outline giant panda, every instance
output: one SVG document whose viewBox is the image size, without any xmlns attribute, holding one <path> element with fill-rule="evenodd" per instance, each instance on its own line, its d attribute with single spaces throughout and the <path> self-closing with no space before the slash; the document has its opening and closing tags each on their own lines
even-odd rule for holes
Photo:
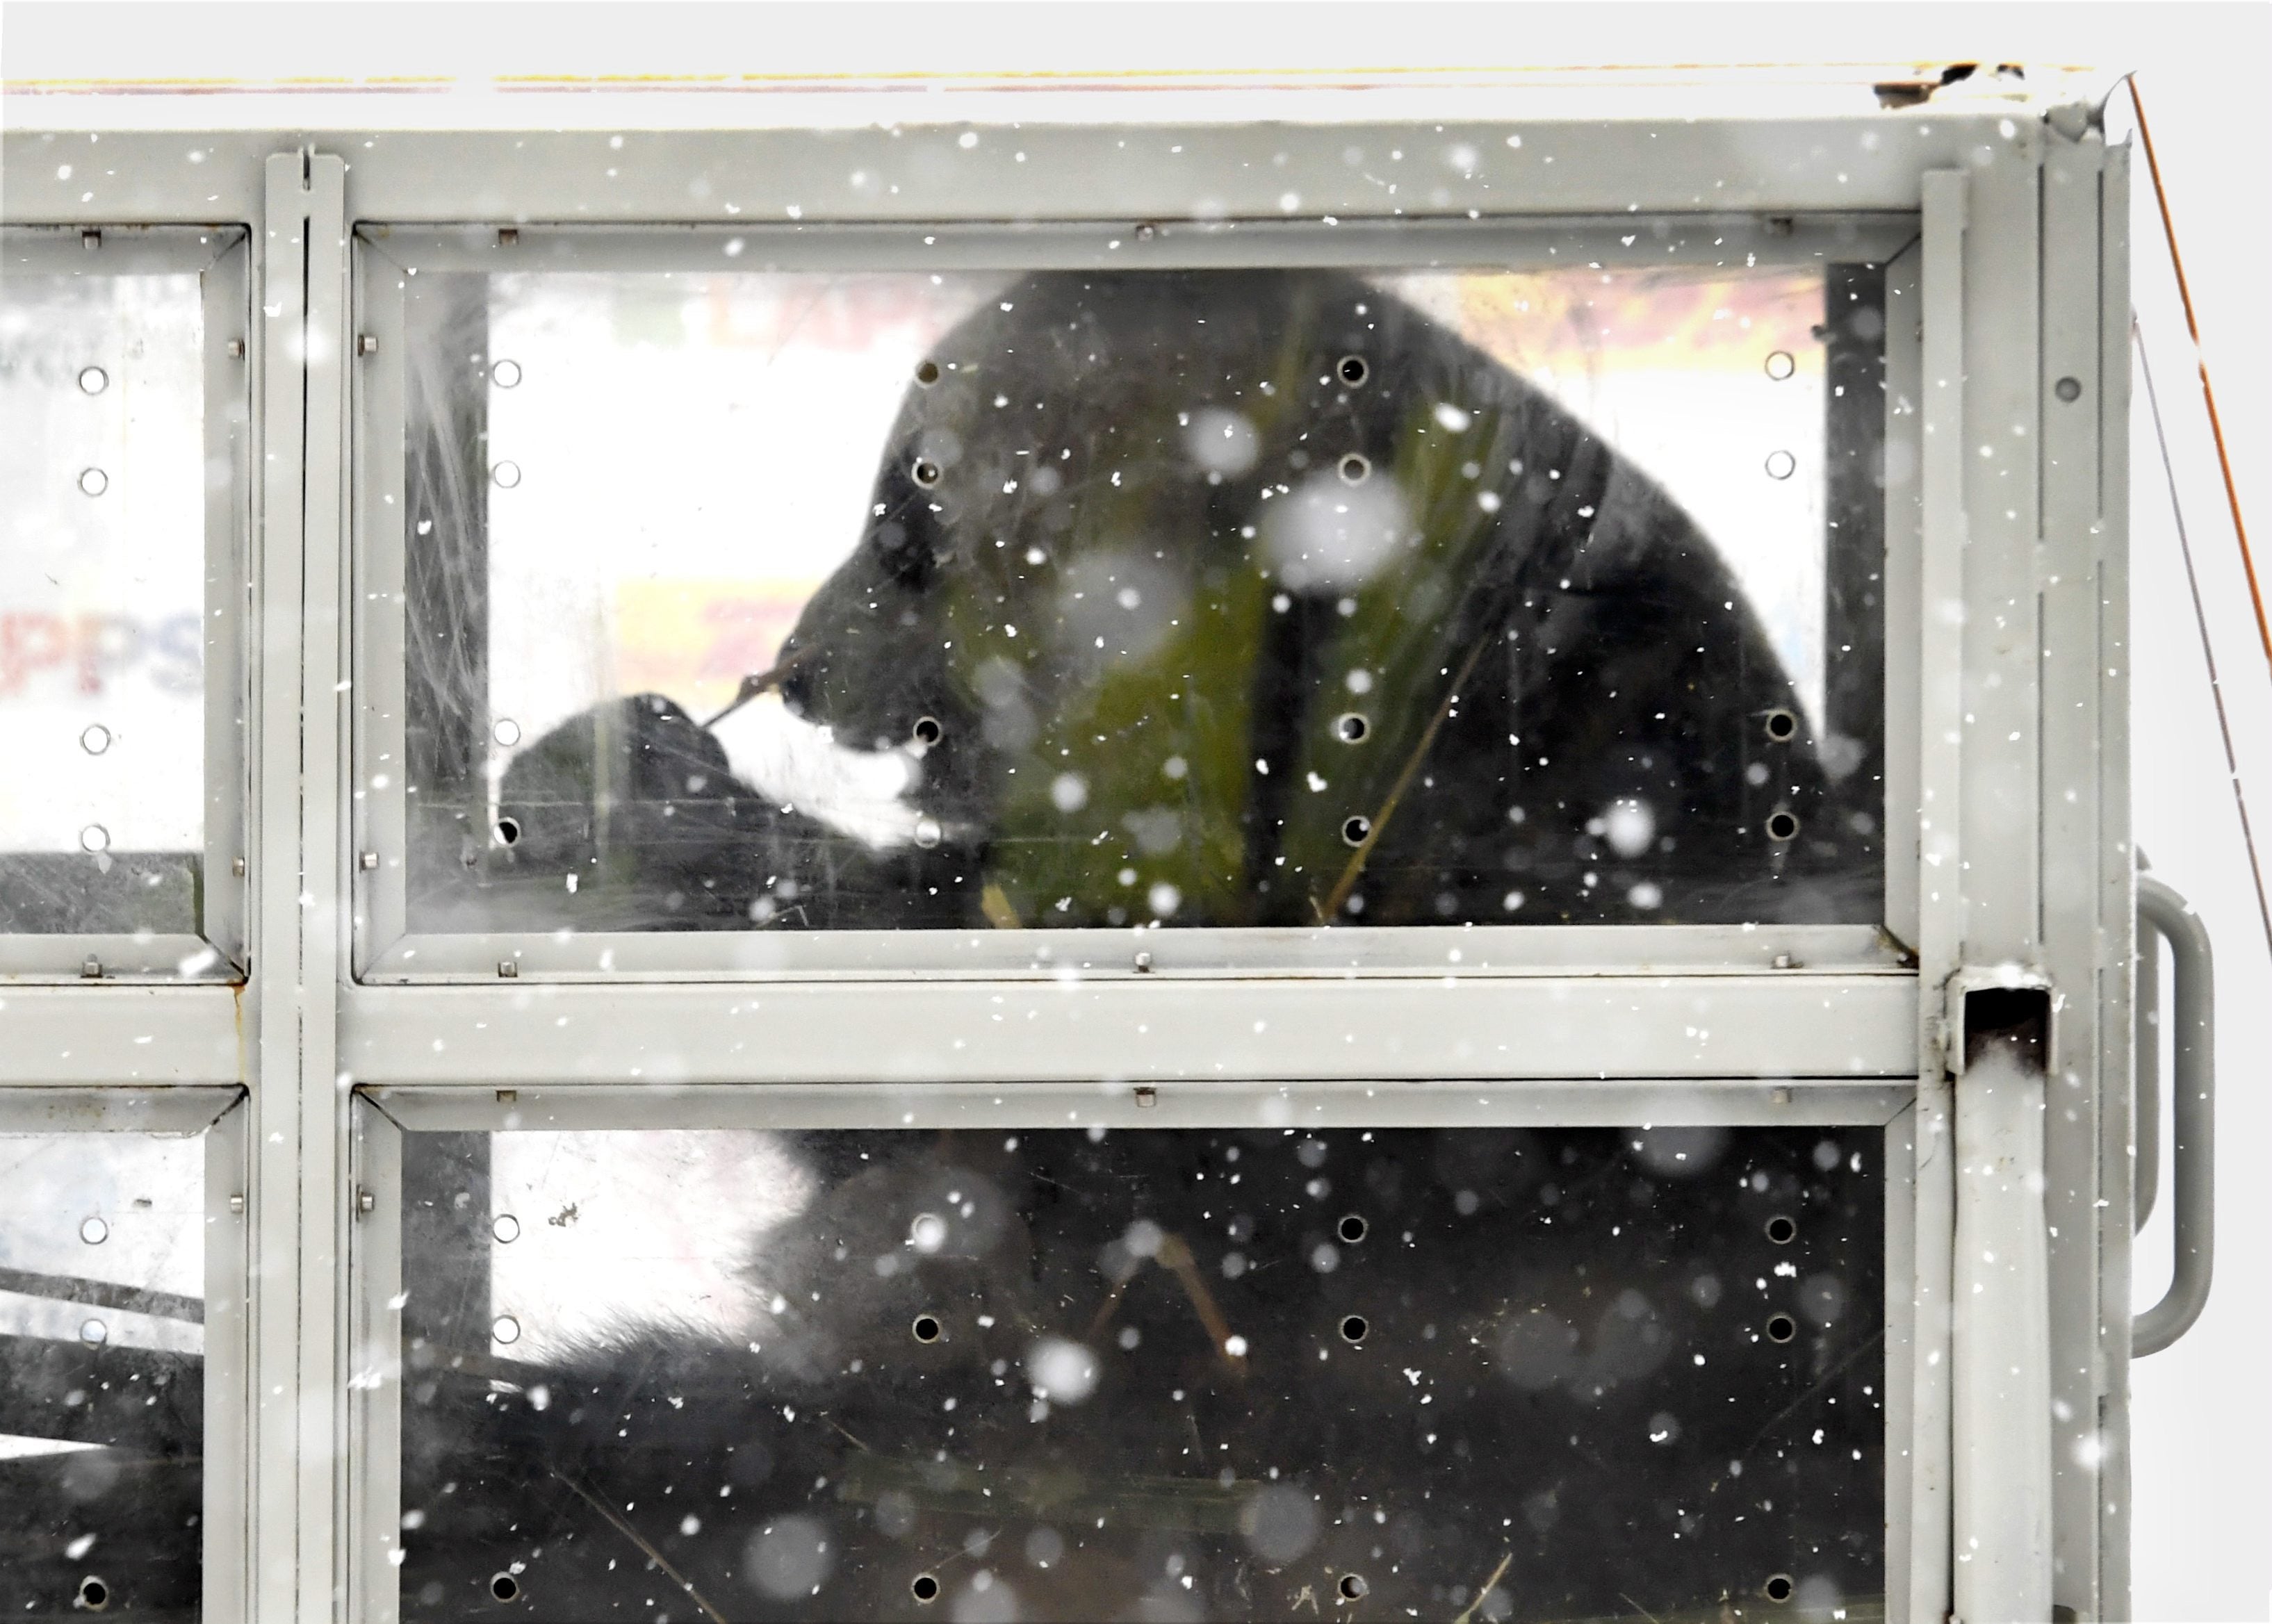
<svg viewBox="0 0 2272 1624">
<path fill-rule="evenodd" d="M 1256 1126 L 1216 1131 L 721 1135 L 686 1152 L 799 1188 L 794 1212 L 736 1223 L 728 1331 L 632 1312 L 573 1347 L 520 1359 L 490 1337 L 488 1141 L 415 1134 L 406 1143 L 403 1618 L 1073 1618 L 1752 1616 L 1793 1600 L 1820 1616 L 1882 1591 L 1882 1194 L 1872 1136 L 1798 1129 L 1721 1136 L 1606 1129 L 1298 1132 Z M 498 807 L 513 836 L 475 860 L 490 927 L 957 930 L 1856 920 L 1875 916 L 1867 775 L 1841 774 L 1719 552 L 1663 489 L 1543 391 L 1380 287 L 1336 270 L 1032 273 L 947 332 L 909 379 L 855 548 L 728 714 L 700 718 L 664 693 L 623 695 L 540 737 L 508 764 Z"/>
<path fill-rule="evenodd" d="M 1883 1184 L 1877 1132 L 1842 1129 L 1308 1130 L 1263 1125 L 1219 1129 L 602 1135 L 601 1176 L 556 1185 L 578 1211 L 518 1211 L 520 1225 L 596 1225 L 588 1250 L 563 1240 L 556 1297 L 574 1300 L 576 1333 L 534 1345 L 567 1306 L 503 1270 L 491 1212 L 514 1206 L 480 1136 L 407 1136 L 400 1595 L 404 1620 L 984 1619 L 1176 1620 L 1322 1617 L 1599 1618 L 1634 1606 L 1661 1617 L 1812 1615 L 1884 1593 Z M 644 1185 L 684 1190 L 684 1218 L 731 1242 L 715 1269 L 684 1271 L 654 1229 L 604 1223 Z M 492 1315 L 513 1316 L 513 1346 L 492 1342 Z"/>
<path fill-rule="evenodd" d="M 518 755 L 504 771 L 485 922 L 615 928 L 1058 927 L 1868 920 L 1879 893 L 1871 778 L 1826 750 L 1742 592 L 1708 538 L 1647 474 L 1536 388 L 1391 293 L 1340 271 L 1035 272 L 952 329 L 918 368 L 884 451 L 861 542 L 806 605 L 774 669 L 744 686 L 748 703 L 706 723 L 664 694 L 630 695 L 573 719 Z"/>
</svg>

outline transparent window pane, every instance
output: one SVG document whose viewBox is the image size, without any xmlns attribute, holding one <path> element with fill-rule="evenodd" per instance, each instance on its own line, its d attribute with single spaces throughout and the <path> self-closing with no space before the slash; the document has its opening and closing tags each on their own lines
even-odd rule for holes
<svg viewBox="0 0 2272 1624">
<path fill-rule="evenodd" d="M 412 342 L 407 518 L 413 930 L 1874 921 L 1881 906 L 1882 276 L 1872 265 L 1789 269 L 1316 272 L 422 274 L 407 287 Z"/>
<path fill-rule="evenodd" d="M 0 749 L 11 768 L 0 780 L 0 933 L 196 933 L 205 827 L 206 726 L 202 697 L 206 509 L 200 278 L 196 275 L 28 275 L 11 267 L 0 279 Z"/>
<path fill-rule="evenodd" d="M 488 1616 L 508 1596 L 539 1615 L 811 1618 L 1129 1619 L 1455 1616 L 1491 1619 L 1751 1616 L 1768 1598 L 1866 1616 L 1883 1596 L 1883 1208 L 1879 1129 L 1728 1129 L 414 1133 L 405 1146 L 402 1617 L 424 1621 Z"/>
<path fill-rule="evenodd" d="M 94 1609 L 136 1619 L 193 1620 L 198 1616 L 201 1568 L 205 1284 L 204 1142 L 196 1136 L 101 1134 L 0 1135 L 0 1610 L 11 1617 L 64 1617 Z"/>
</svg>

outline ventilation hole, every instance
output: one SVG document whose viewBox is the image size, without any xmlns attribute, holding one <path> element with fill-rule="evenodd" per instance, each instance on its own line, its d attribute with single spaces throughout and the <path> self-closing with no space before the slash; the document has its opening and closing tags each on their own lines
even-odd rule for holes
<svg viewBox="0 0 2272 1624">
<path fill-rule="evenodd" d="M 78 1232 L 83 1243 L 98 1246 L 107 1240 L 109 1231 L 106 1221 L 99 1216 L 90 1216 L 82 1222 Z"/>
<path fill-rule="evenodd" d="M 1337 1590 L 1343 1598 L 1351 1601 L 1361 1599 L 1368 1593 L 1369 1584 L 1362 1575 L 1354 1573 L 1342 1575 L 1337 1584 Z"/>
<path fill-rule="evenodd" d="M 100 366 L 87 366 L 78 374 L 78 384 L 83 392 L 90 396 L 101 394 L 108 387 L 108 378 L 107 372 Z"/>
<path fill-rule="evenodd" d="M 1369 365 L 1363 357 L 1354 354 L 1343 356 L 1336 365 L 1336 374 L 1343 384 L 1351 388 L 1360 387 L 1369 376 Z"/>
<path fill-rule="evenodd" d="M 916 365 L 914 376 L 917 384 L 926 387 L 935 384 L 941 376 L 940 368 L 934 360 L 925 359 Z"/>
<path fill-rule="evenodd" d="M 501 1244 L 510 1244 L 519 1237 L 520 1226 L 516 1217 L 512 1214 L 499 1214 L 492 1221 L 492 1233 L 497 1241 Z"/>
<path fill-rule="evenodd" d="M 936 718 L 926 715 L 917 719 L 911 730 L 911 735 L 915 742 L 927 747 L 938 744 L 944 734 L 942 725 Z"/>
<path fill-rule="evenodd" d="M 522 380 L 522 369 L 517 362 L 509 359 L 497 361 L 491 369 L 490 379 L 497 388 L 510 389 L 517 386 Z"/>
<path fill-rule="evenodd" d="M 498 1572 L 491 1577 L 489 1587 L 493 1598 L 501 1603 L 511 1603 L 519 1598 L 521 1590 L 516 1576 L 508 1572 Z"/>
<path fill-rule="evenodd" d="M 1796 473 L 1797 458 L 1789 451 L 1778 450 L 1768 454 L 1765 461 L 1764 467 L 1768 476 L 1775 480 L 1787 480 Z"/>
<path fill-rule="evenodd" d="M 101 468 L 90 466 L 83 470 L 78 476 L 78 484 L 83 494 L 91 497 L 101 495 L 108 489 L 108 480 L 107 473 Z"/>
<path fill-rule="evenodd" d="M 936 848 L 943 840 L 943 828 L 936 820 L 926 816 L 917 818 L 914 831 L 915 842 L 918 847 L 927 850 Z"/>
<path fill-rule="evenodd" d="M 79 843 L 83 851 L 98 855 L 107 851 L 110 843 L 110 837 L 107 828 L 100 824 L 90 824 L 84 827 L 79 833 Z"/>
<path fill-rule="evenodd" d="M 107 1582 L 97 1576 L 86 1576 L 79 1583 L 77 1593 L 78 1605 L 82 1608 L 90 1611 L 103 1611 L 108 1606 L 111 1598 Z"/>
<path fill-rule="evenodd" d="M 1338 717 L 1334 723 L 1334 735 L 1345 743 L 1355 743 L 1362 741 L 1368 735 L 1370 729 L 1369 720 L 1363 713 L 1349 712 Z"/>
<path fill-rule="evenodd" d="M 1778 709 L 1768 712 L 1764 719 L 1764 728 L 1768 738 L 1780 742 L 1794 738 L 1797 729 L 1797 717 L 1789 710 Z"/>
<path fill-rule="evenodd" d="M 107 727 L 100 724 L 93 724 L 83 730 L 79 741 L 83 750 L 92 756 L 100 756 L 106 752 L 113 741 L 114 736 Z"/>
<path fill-rule="evenodd" d="M 1788 1601 L 1794 1592 L 1794 1583 L 1789 1576 L 1782 1574 L 1775 1574 L 1768 1577 L 1762 1587 L 1764 1594 L 1770 1599 L 1778 1603 Z"/>
<path fill-rule="evenodd" d="M 1369 1224 L 1362 1215 L 1352 1213 L 1341 1219 L 1337 1227 L 1339 1235 L 1343 1241 L 1353 1244 L 1364 1240 L 1369 1230 Z"/>
<path fill-rule="evenodd" d="M 1344 1318 L 1340 1324 L 1340 1334 L 1346 1342 L 1354 1345 L 1361 1343 L 1369 1332 L 1369 1323 L 1363 1315 L 1351 1315 Z"/>
<path fill-rule="evenodd" d="M 929 1604 L 937 1598 L 940 1591 L 940 1583 L 934 1575 L 925 1572 L 916 1576 L 911 1582 L 910 1590 L 915 1600 L 920 1604 Z"/>
<path fill-rule="evenodd" d="M 1783 381 L 1791 377 L 1796 372 L 1795 358 L 1788 352 L 1777 349 L 1768 355 L 1765 361 L 1765 369 L 1768 376 L 1774 381 Z"/>
<path fill-rule="evenodd" d="M 516 721 L 509 718 L 501 718 L 494 723 L 492 735 L 497 744 L 505 748 L 512 748 L 519 742 L 522 732 Z"/>
<path fill-rule="evenodd" d="M 2073 403 L 2079 399 L 2082 391 L 2081 384 L 2078 379 L 2071 376 L 2059 378 L 2055 384 L 2055 393 L 2059 400 L 2066 403 Z"/>
<path fill-rule="evenodd" d="M 1371 826 L 1368 818 L 1361 816 L 1353 816 L 1347 819 L 1342 826 L 1342 837 L 1345 844 L 1352 847 L 1361 846 L 1370 834 Z"/>
<path fill-rule="evenodd" d="M 924 1314 L 917 1316 L 912 1322 L 911 1330 L 916 1340 L 922 1344 L 929 1345 L 937 1342 L 942 1335 L 942 1324 L 934 1315 Z"/>
<path fill-rule="evenodd" d="M 1766 1326 L 1766 1333 L 1770 1340 L 1778 1344 L 1788 1344 L 1793 1340 L 1797 1333 L 1796 1322 L 1788 1315 L 1777 1314 L 1770 1318 Z"/>
<path fill-rule="evenodd" d="M 492 1324 L 492 1338 L 500 1345 L 510 1345 L 518 1341 L 521 1336 L 522 1329 L 519 1321 L 511 1315 L 497 1316 Z"/>
<path fill-rule="evenodd" d="M 497 843 L 507 846 L 516 844 L 521 835 L 521 827 L 516 819 L 511 816 L 500 817 L 496 824 L 493 832 Z"/>
<path fill-rule="evenodd" d="M 1769 1218 L 1765 1226 L 1766 1238 L 1778 1246 L 1790 1244 L 1795 1238 L 1797 1230 L 1794 1220 L 1786 1216 L 1778 1215 Z"/>
<path fill-rule="evenodd" d="M 1340 476 L 1344 482 L 1352 485 L 1362 483 L 1370 475 L 1371 466 L 1368 458 L 1359 453 L 1350 452 L 1342 457 L 1338 466 Z"/>
<path fill-rule="evenodd" d="M 941 469 L 936 462 L 927 459 L 918 459 L 913 466 L 911 472 L 915 483 L 927 488 L 936 486 L 941 476 Z"/>
<path fill-rule="evenodd" d="M 1766 822 L 1767 831 L 1771 838 L 1778 842 L 1788 842 L 1795 838 L 1799 831 L 1799 822 L 1790 811 L 1779 810 L 1769 816 Z"/>
<path fill-rule="evenodd" d="M 518 464 L 509 459 L 497 463 L 492 470 L 492 480 L 499 488 L 509 489 L 516 488 L 521 481 L 522 473 Z"/>
</svg>

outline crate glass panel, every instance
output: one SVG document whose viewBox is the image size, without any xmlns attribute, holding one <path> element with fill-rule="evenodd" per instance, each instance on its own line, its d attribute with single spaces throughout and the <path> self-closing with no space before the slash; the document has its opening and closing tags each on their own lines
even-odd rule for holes
<svg viewBox="0 0 2272 1624">
<path fill-rule="evenodd" d="M 1883 1593 L 1883 1134 L 1875 1129 L 1257 1129 L 419 1133 L 403 1140 L 401 1617 L 425 1621 L 490 1617 L 504 1601 L 536 1617 L 1095 1619 L 1727 1617 L 1869 1615 Z"/>
<path fill-rule="evenodd" d="M 1883 276 L 1869 263 L 1590 264 L 1581 233 L 1561 261 L 1526 268 L 771 271 L 731 238 L 698 270 L 425 271 L 396 278 L 406 305 L 404 550 L 408 927 L 412 932 L 1875 921 L 1881 913 Z"/>
<path fill-rule="evenodd" d="M 0 1135 L 0 1611 L 11 1617 L 64 1618 L 91 1610 L 131 1619 L 191 1620 L 199 1616 L 204 1434 L 206 1146 L 199 1136 L 110 1133 Z"/>
<path fill-rule="evenodd" d="M 94 250 L 78 275 L 23 256 L 11 238 L 0 272 L 0 747 L 11 766 L 0 781 L 0 933 L 193 934 L 198 930 L 206 821 L 206 731 L 204 699 L 207 488 L 203 296 L 197 272 L 116 274 Z"/>
</svg>

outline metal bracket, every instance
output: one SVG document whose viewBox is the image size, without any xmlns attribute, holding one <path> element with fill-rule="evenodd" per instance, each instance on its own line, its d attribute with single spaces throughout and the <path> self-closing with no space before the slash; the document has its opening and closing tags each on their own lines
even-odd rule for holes
<svg viewBox="0 0 2272 1624">
<path fill-rule="evenodd" d="M 2213 961 L 2208 935 L 2199 917 L 2172 888 L 2141 873 L 2137 881 L 2138 926 L 2141 945 L 2156 936 L 2169 944 L 2173 969 L 2170 1018 L 2172 1044 L 2171 1166 L 2174 1267 L 2171 1284 L 2161 1300 L 2133 1320 L 2132 1356 L 2138 1359 L 2169 1347 L 2195 1322 L 2208 1299 L 2213 1263 L 2214 1078 Z M 2150 1085 L 2158 1068 L 2141 1067 L 2138 1112 L 2141 1123 L 2159 1110 Z M 2141 1160 L 2157 1136 L 2142 1131 L 2138 1136 Z M 2141 1186 L 2149 1204 L 2154 1184 L 2149 1176 Z"/>
<path fill-rule="evenodd" d="M 2041 1070 L 2052 1049 L 2052 1024 L 2059 1005 L 2048 976 L 2039 970 L 2014 964 L 1987 966 L 1960 966 L 1944 984 L 1944 1014 L 1935 1024 L 1948 1076 L 1958 1079 L 2002 1033 L 2026 1026 L 2031 1034 L 2027 1041 L 2042 1047 L 2022 1061 L 2031 1069 Z"/>
</svg>

